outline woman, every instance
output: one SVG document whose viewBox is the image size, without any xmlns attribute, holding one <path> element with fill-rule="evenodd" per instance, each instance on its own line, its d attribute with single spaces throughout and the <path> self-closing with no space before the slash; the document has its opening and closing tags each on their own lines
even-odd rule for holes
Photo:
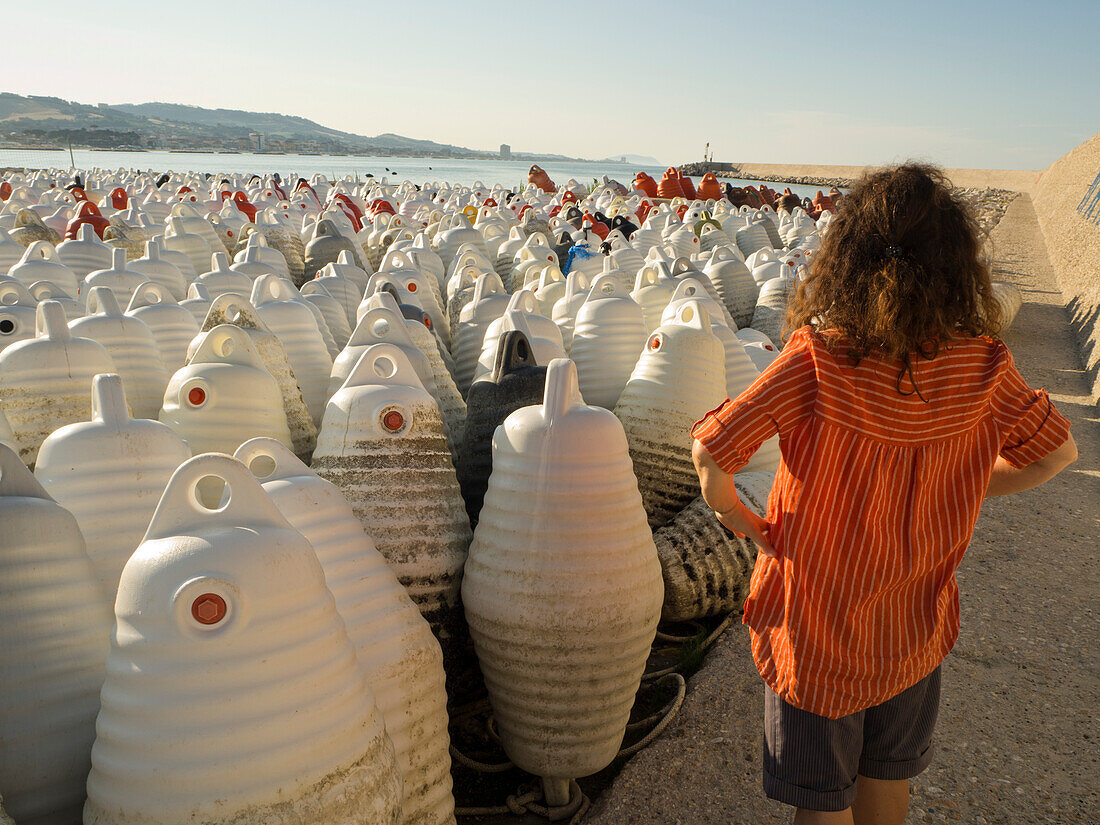
<svg viewBox="0 0 1100 825">
<path fill-rule="evenodd" d="M 1051 478 L 1077 458 L 1068 423 L 1043 392 L 1029 388 L 997 334 L 998 315 L 973 216 L 934 167 L 911 164 L 867 175 L 844 197 L 807 275 L 792 298 L 788 317 L 789 339 L 781 354 L 745 392 L 709 414 L 693 428 L 695 458 L 704 497 L 725 527 L 752 539 L 760 549 L 743 618 L 751 632 L 753 658 L 766 684 L 764 786 L 769 797 L 796 806 L 795 823 L 903 823 L 908 806 L 909 780 L 928 766 L 939 700 L 940 664 L 958 637 L 959 613 L 955 573 L 969 542 L 984 498 L 1026 490 Z M 771 493 L 766 521 L 753 514 L 737 498 L 731 478 L 765 440 L 778 433 L 783 458 Z"/>
</svg>

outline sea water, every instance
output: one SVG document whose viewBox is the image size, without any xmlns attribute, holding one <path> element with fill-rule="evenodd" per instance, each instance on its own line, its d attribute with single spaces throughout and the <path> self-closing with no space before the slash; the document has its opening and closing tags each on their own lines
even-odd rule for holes
<svg viewBox="0 0 1100 825">
<path fill-rule="evenodd" d="M 159 172 L 242 173 L 269 174 L 276 171 L 285 179 L 308 178 L 318 173 L 333 179 L 348 175 L 363 180 L 370 176 L 397 182 L 408 180 L 419 183 L 438 181 L 470 186 L 479 181 L 489 186 L 498 183 L 510 188 L 525 186 L 530 162 L 517 160 L 428 158 L 278 154 L 72 150 L 77 168 L 128 169 Z M 572 178 L 587 186 L 604 175 L 629 185 L 637 171 L 644 171 L 659 181 L 665 168 L 626 163 L 577 161 L 547 161 L 538 163 L 559 186 Z M 0 149 L 0 168 L 47 168 L 70 169 L 71 161 L 67 150 Z M 822 187 L 789 185 L 797 195 L 811 197 Z M 736 186 L 759 183 L 755 181 L 722 178 Z M 770 183 L 772 189 L 787 186 Z"/>
</svg>

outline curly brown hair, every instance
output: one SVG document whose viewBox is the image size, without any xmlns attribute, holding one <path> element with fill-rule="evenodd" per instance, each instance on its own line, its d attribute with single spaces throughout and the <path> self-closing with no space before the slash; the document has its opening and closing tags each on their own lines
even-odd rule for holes
<svg viewBox="0 0 1100 825">
<path fill-rule="evenodd" d="M 899 360 L 898 392 L 907 373 L 917 395 L 912 365 L 913 354 L 931 360 L 954 338 L 997 335 L 1001 315 L 992 290 L 988 267 L 981 259 L 981 233 L 970 206 L 954 193 L 942 170 L 927 164 L 910 163 L 865 174 L 841 201 L 810 266 L 789 303 L 785 333 L 807 325 L 840 334 L 826 337 L 834 346 L 844 339 L 855 362 L 869 355 Z"/>
</svg>

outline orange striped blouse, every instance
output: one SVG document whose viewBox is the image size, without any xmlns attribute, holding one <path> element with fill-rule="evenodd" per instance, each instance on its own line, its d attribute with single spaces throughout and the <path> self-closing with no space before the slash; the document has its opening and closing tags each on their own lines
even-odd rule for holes
<svg viewBox="0 0 1100 825">
<path fill-rule="evenodd" d="M 1032 390 L 1021 377 L 1005 344 L 989 338 L 955 340 L 933 360 L 917 359 L 913 369 L 921 396 L 897 392 L 898 363 L 868 357 L 853 367 L 842 341 L 830 352 L 823 335 L 805 327 L 795 332 L 778 358 L 736 400 L 729 400 L 695 424 L 692 433 L 726 473 L 737 472 L 767 438 L 779 434 L 782 458 L 769 499 L 767 518 L 778 561 L 758 554 L 743 618 L 751 630 L 753 658 L 764 680 L 780 696 L 796 707 L 834 719 L 886 701 L 930 673 L 950 651 L 958 636 L 959 612 L 955 572 L 969 544 L 997 454 L 1019 468 L 1042 458 L 1067 440 L 1070 423 L 1054 408 L 1045 392 Z"/>
</svg>

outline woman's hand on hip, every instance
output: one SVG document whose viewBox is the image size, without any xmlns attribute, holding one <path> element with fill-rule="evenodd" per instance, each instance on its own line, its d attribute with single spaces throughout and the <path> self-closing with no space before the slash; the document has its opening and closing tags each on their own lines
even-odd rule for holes
<svg viewBox="0 0 1100 825">
<path fill-rule="evenodd" d="M 747 538 L 755 543 L 760 551 L 770 558 L 777 559 L 779 555 L 772 545 L 768 535 L 769 529 L 768 522 L 747 508 L 739 499 L 736 504 L 728 510 L 720 512 L 715 510 L 716 516 L 722 524 L 741 538 Z"/>
</svg>

